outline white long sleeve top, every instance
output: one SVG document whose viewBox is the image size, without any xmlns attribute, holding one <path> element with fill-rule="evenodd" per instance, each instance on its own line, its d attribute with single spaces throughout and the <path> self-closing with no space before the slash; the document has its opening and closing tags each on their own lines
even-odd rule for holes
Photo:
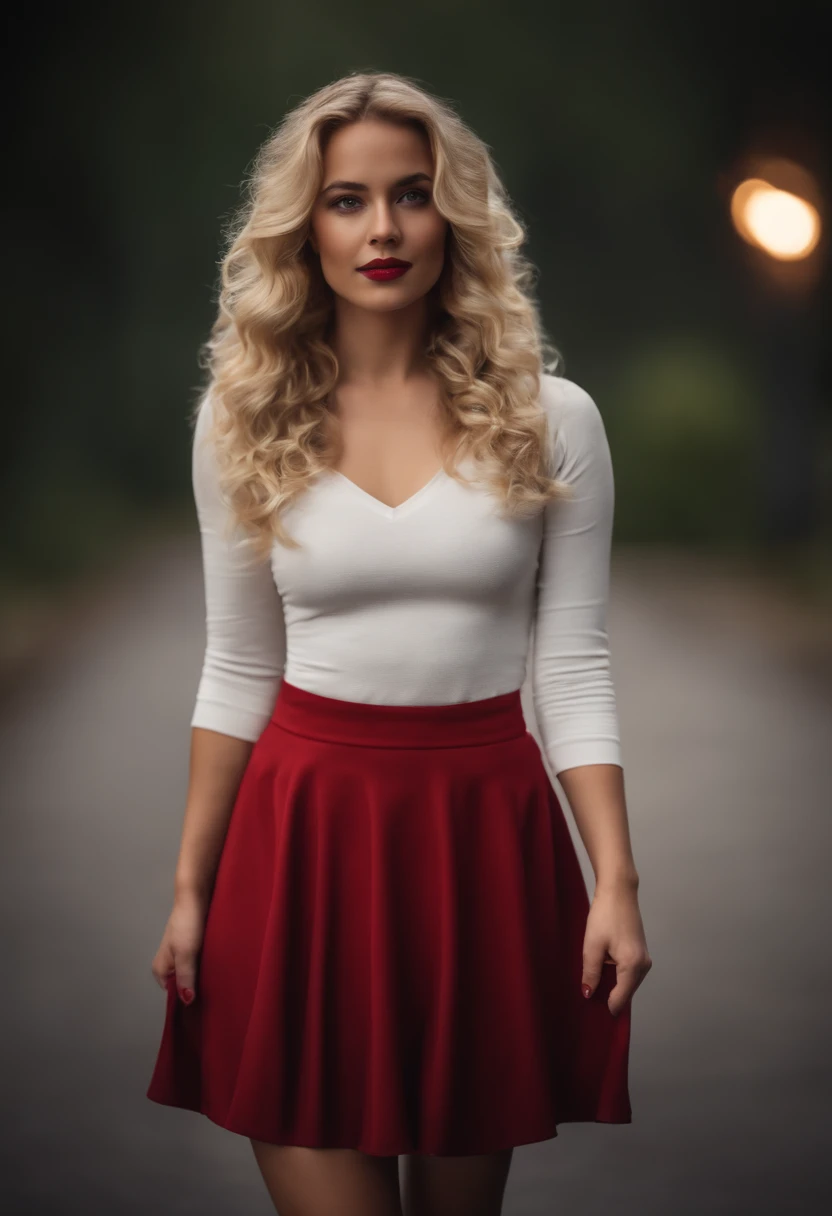
<svg viewBox="0 0 832 1216">
<path fill-rule="evenodd" d="M 317 694 L 349 701 L 395 705 L 444 704 L 483 699 L 522 688 L 533 629 L 534 651 L 531 687 L 540 736 L 553 772 L 591 763 L 623 763 L 606 623 L 614 501 L 613 469 L 603 419 L 591 395 L 571 380 L 544 373 L 539 398 L 547 418 L 552 474 L 572 485 L 572 498 L 551 503 L 529 519 L 501 519 L 493 493 L 483 486 L 459 484 L 442 470 L 400 506 L 390 508 L 335 470 L 326 470 L 285 513 L 285 524 L 303 547 L 294 551 L 274 542 L 268 563 L 254 559 L 238 526 L 225 538 L 229 510 L 221 494 L 213 450 L 204 440 L 211 420 L 211 395 L 204 397 L 193 435 L 193 488 L 201 536 L 206 612 L 206 646 L 191 724 L 255 742 L 271 716 L 281 680 Z"/>
</svg>

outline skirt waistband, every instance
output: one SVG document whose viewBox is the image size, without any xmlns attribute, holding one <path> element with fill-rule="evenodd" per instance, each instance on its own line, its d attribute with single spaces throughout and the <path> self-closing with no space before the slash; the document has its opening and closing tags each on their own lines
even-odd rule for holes
<svg viewBox="0 0 832 1216">
<path fill-rule="evenodd" d="M 504 742 L 523 736 L 527 730 L 522 707 L 520 689 L 476 701 L 434 705 L 395 705 L 355 702 L 328 697 L 292 685 L 285 680 L 281 682 L 270 723 L 288 731 L 318 740 L 378 747 L 453 747 Z"/>
</svg>

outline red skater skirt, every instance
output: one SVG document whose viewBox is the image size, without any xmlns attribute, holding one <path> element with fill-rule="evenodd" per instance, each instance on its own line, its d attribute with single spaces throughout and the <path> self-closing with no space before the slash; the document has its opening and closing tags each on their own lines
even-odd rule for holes
<svg viewBox="0 0 832 1216">
<path fill-rule="evenodd" d="M 357 1149 L 369 1154 L 480 1154 L 555 1137 L 562 1122 L 631 1123 L 627 1076 L 631 1007 L 615 1019 L 606 1004 L 616 976 L 612 963 L 589 1001 L 581 993 L 583 938 L 590 903 L 572 838 L 534 737 L 526 729 L 519 690 L 477 701 L 433 706 L 394 706 L 343 701 L 304 690 L 282 681 L 272 717 L 252 750 L 233 808 L 205 924 L 194 1002 L 186 1007 L 169 981 L 163 1032 L 147 1097 L 161 1104 L 195 1110 L 232 1132 L 276 1144 Z"/>
</svg>

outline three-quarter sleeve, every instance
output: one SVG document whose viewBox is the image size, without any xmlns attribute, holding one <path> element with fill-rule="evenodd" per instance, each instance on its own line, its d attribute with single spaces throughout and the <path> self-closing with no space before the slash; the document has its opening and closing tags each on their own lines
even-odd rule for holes
<svg viewBox="0 0 832 1216">
<path fill-rule="evenodd" d="M 286 643 L 282 603 L 269 562 L 255 557 L 245 542 L 246 534 L 236 523 L 232 528 L 230 510 L 222 494 L 213 446 L 205 441 L 212 418 L 212 397 L 209 389 L 201 403 L 193 436 L 192 463 L 193 488 L 200 533 L 205 598 L 206 646 L 191 725 L 255 742 L 270 718 L 284 670 Z"/>
<path fill-rule="evenodd" d="M 547 376 L 543 392 L 550 424 L 557 434 L 550 441 L 555 476 L 572 486 L 571 497 L 546 504 L 537 579 L 537 593 L 531 686 L 535 713 L 548 761 L 554 774 L 575 766 L 602 763 L 622 764 L 620 734 L 607 628 L 611 544 L 614 509 L 614 485 L 611 455 L 601 413 L 592 397 L 572 381 Z"/>
</svg>

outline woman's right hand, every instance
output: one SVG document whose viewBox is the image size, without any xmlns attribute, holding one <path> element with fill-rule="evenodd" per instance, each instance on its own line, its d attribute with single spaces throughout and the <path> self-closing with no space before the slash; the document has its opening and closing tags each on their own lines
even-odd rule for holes
<svg viewBox="0 0 832 1216">
<path fill-rule="evenodd" d="M 208 904 L 205 900 L 193 895 L 177 895 L 159 947 L 151 965 L 153 974 L 160 986 L 166 990 L 170 979 L 174 978 L 180 998 L 188 1005 L 194 1000 L 197 992 L 197 973 L 199 953 L 201 949 Z"/>
</svg>

